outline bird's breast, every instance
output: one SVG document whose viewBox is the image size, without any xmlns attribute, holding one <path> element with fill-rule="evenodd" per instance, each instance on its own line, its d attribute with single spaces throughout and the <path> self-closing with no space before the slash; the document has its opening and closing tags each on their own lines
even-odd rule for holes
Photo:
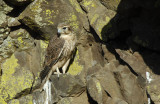
<svg viewBox="0 0 160 104">
<path fill-rule="evenodd" d="M 63 54 L 66 56 L 70 56 L 75 48 L 75 46 L 76 42 L 74 41 L 72 41 L 66 40 L 64 45 L 64 49 Z"/>
</svg>

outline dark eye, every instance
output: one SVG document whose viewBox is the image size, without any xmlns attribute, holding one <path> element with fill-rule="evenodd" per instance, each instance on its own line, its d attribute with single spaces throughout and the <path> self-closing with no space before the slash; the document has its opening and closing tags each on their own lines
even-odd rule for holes
<svg viewBox="0 0 160 104">
<path fill-rule="evenodd" d="M 67 27 L 63 27 L 64 31 L 66 28 Z"/>
</svg>

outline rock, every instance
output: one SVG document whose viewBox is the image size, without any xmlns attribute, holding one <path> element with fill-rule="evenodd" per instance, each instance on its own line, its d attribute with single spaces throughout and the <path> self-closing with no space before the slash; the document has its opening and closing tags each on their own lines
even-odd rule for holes
<svg viewBox="0 0 160 104">
<path fill-rule="evenodd" d="M 0 87 L 1 88 L 0 93 L 1 91 L 0 95 L 0 99 L 2 99 L 2 101 L 7 101 L 15 97 L 17 93 L 19 93 L 23 90 L 31 87 L 33 82 L 33 75 L 29 70 L 24 67 L 20 65 L 19 61 L 20 61 L 17 56 L 18 52 L 14 54 L 10 57 L 11 58 L 5 60 L 1 65 L 2 69 L 2 73 Z"/>
<path fill-rule="evenodd" d="M 12 11 L 13 8 L 9 6 L 2 0 L 0 0 L 0 11 L 1 11 L 6 14 Z"/>
<path fill-rule="evenodd" d="M 130 67 L 138 74 L 142 75 L 144 79 L 146 75 L 145 73 L 147 68 L 148 68 L 144 62 L 143 59 L 140 59 L 143 57 L 139 56 L 141 55 L 136 52 L 133 54 L 130 53 L 119 49 L 116 50 L 116 51 L 119 55 L 121 59 L 122 59 L 128 64 L 129 64 Z"/>
<path fill-rule="evenodd" d="M 160 95 L 159 88 L 160 86 L 159 81 L 159 77 L 155 78 L 157 79 L 152 79 L 152 82 L 147 85 L 147 91 L 150 97 L 150 101 L 151 100 L 156 104 L 158 104 L 160 99 L 159 97 Z"/>
<path fill-rule="evenodd" d="M 139 75 L 138 78 L 133 74 L 127 66 L 120 65 L 120 63 L 113 60 L 116 60 L 113 58 L 109 63 L 104 66 L 106 67 L 98 67 L 94 66 L 93 68 L 88 70 L 88 77 L 91 76 L 93 76 L 93 78 L 92 77 L 90 78 L 91 82 L 90 83 L 90 87 L 86 86 L 91 89 L 87 89 L 89 90 L 89 93 L 94 100 L 98 102 L 102 101 L 102 95 L 103 90 L 104 90 L 105 91 L 105 95 L 103 95 L 103 97 L 106 96 L 104 99 L 107 99 L 104 101 L 108 102 L 105 104 L 117 104 L 121 102 L 122 104 L 132 103 L 146 103 L 147 101 L 147 96 L 145 92 L 145 79 L 142 77 L 141 79 Z M 92 90 L 93 86 L 97 86 L 91 83 L 93 79 L 93 82 L 94 82 L 98 81 L 100 84 L 102 89 L 101 94 L 101 95 L 98 95 L 98 91 L 97 93 L 94 87 L 94 90 Z M 136 99 L 140 98 L 141 96 L 141 100 L 135 100 Z M 130 90 L 134 88 L 134 92 L 133 90 Z M 132 97 L 132 98 L 130 97 L 131 95 Z M 130 93 L 129 95 L 127 94 Z M 96 95 L 94 94 L 96 93 Z M 115 87 L 112 87 L 113 86 Z M 133 99 L 134 98 L 134 101 Z"/>
<path fill-rule="evenodd" d="M 63 98 L 57 103 L 60 104 L 83 104 L 81 103 L 86 104 L 90 104 L 88 100 L 89 100 L 86 92 L 83 92 L 80 96 L 76 97 L 73 97 Z"/>
<path fill-rule="evenodd" d="M 8 17 L 8 25 L 9 27 L 18 26 L 21 24 L 17 19 L 18 18 L 14 18 L 10 17 L 9 19 Z"/>
<path fill-rule="evenodd" d="M 78 48 L 75 54 L 75 56 L 73 62 L 69 67 L 69 69 L 67 73 L 68 73 L 74 76 L 78 75 L 82 72 L 83 68 L 83 64 L 82 66 L 79 62 L 80 57 L 79 54 L 79 48 Z"/>
<path fill-rule="evenodd" d="M 88 17 L 90 24 L 96 32 L 100 38 L 100 39 L 104 39 L 102 40 L 107 41 L 106 35 L 107 35 L 106 33 L 108 29 L 106 28 L 107 29 L 103 29 L 106 25 L 110 22 L 111 18 L 113 18 L 115 16 L 115 12 L 111 10 L 106 9 L 99 1 L 94 0 L 90 1 L 91 0 L 84 0 L 86 1 L 82 1 L 81 4 L 81 5 L 87 12 Z M 110 28 L 109 26 L 108 28 Z M 102 32 L 102 28 L 103 30 Z"/>
<path fill-rule="evenodd" d="M 1 15 L 0 22 L 0 38 L 2 42 L 0 42 L 1 45 L 3 43 L 3 39 L 4 40 L 8 37 L 10 30 L 10 28 L 8 28 L 7 23 L 7 18 L 8 18 L 4 11 L 1 11 L 0 9 L 0 17 Z M 3 3 L 2 2 L 2 4 L 3 4 Z"/>
<path fill-rule="evenodd" d="M 24 103 L 29 104 L 27 103 L 31 104 L 29 103 L 33 104 L 31 103 L 36 104 L 49 104 L 59 102 L 57 101 L 61 98 L 58 98 L 58 95 L 57 97 L 54 89 L 50 89 L 52 85 L 49 86 L 45 86 L 47 88 L 48 87 L 48 90 L 40 92 L 39 91 L 35 92 L 31 93 L 33 94 L 28 94 L 24 96 L 18 97 L 20 98 L 10 100 L 9 103 L 10 104 L 14 104 L 16 102 L 21 103 L 19 104 Z"/>
<path fill-rule="evenodd" d="M 131 36 L 132 40 L 137 44 L 141 46 L 152 50 L 159 51 L 158 43 L 159 44 L 160 44 L 158 40 L 160 36 L 154 34 L 159 34 L 159 27 L 158 27 L 160 23 L 156 21 L 158 21 L 160 16 L 157 14 L 157 10 L 154 5 L 159 5 L 155 2 L 157 1 L 142 1 L 134 0 L 128 1 L 129 0 L 124 0 L 119 3 L 119 4 L 116 16 L 111 20 L 110 24 L 112 25 L 112 29 L 110 29 L 116 33 L 108 37 L 112 39 L 118 37 L 123 37 L 124 35 L 129 36 Z M 142 9 L 139 9 L 140 8 Z M 140 12 L 137 12 L 138 11 Z M 109 27 L 109 24 L 108 25 Z"/>
<path fill-rule="evenodd" d="M 96 78 L 92 77 L 87 77 L 87 89 L 89 94 L 92 98 L 92 99 L 98 103 L 99 104 L 104 104 L 106 102 L 108 97 L 107 97 L 106 93 L 103 88 L 101 84 Z"/>
<path fill-rule="evenodd" d="M 77 50 L 73 63 L 71 63 L 70 68 L 69 66 L 68 73 L 70 73 L 70 74 L 75 76 L 79 76 L 79 77 L 85 84 L 86 80 L 86 74 L 89 68 L 92 68 L 97 64 L 101 66 L 103 66 L 105 61 L 104 60 L 103 55 L 102 57 L 102 53 L 101 44 L 96 42 L 94 38 L 91 34 L 86 34 L 88 33 L 84 34 L 79 40 L 79 44 L 80 43 L 77 47 Z"/>
<path fill-rule="evenodd" d="M 53 84 L 49 81 L 46 81 L 48 82 L 44 85 L 43 89 L 44 87 L 44 91 L 40 92 L 39 91 L 35 92 L 32 93 L 32 99 L 33 97 L 32 101 L 33 103 L 40 104 L 46 104 L 57 103 L 60 99 L 61 98 L 57 93 L 56 89 L 55 89 Z"/>
<path fill-rule="evenodd" d="M 6 27 L 2 28 L 0 30 L 0 38 L 3 40 L 5 40 L 8 36 L 10 32 L 10 28 Z"/>
<path fill-rule="evenodd" d="M 117 71 L 115 72 L 115 76 L 121 87 L 120 87 L 123 94 L 122 94 L 125 98 L 127 103 L 128 102 L 129 104 L 132 103 L 138 104 L 147 103 L 147 96 L 144 88 L 139 85 L 137 80 L 135 76 L 130 72 L 129 68 L 128 68 L 125 66 L 119 66 Z M 133 88 L 134 90 L 134 91 L 132 90 Z"/>
<path fill-rule="evenodd" d="M 0 44 L 4 43 L 3 42 L 3 39 L 1 37 L 0 39 Z"/>
<path fill-rule="evenodd" d="M 51 79 L 50 77 L 52 84 L 53 84 L 55 89 L 56 89 L 56 94 L 62 97 L 70 96 L 74 96 L 79 94 L 83 92 L 85 89 L 85 84 L 80 80 L 79 79 L 79 78 L 74 77 L 70 75 L 60 75 L 59 79 L 57 76 L 58 75 L 53 75 L 52 77 L 51 75 Z"/>
<path fill-rule="evenodd" d="M 10 12 L 12 9 L 12 8 L 7 5 L 3 0 L 0 0 L 0 40 L 1 40 L 0 44 L 4 43 L 2 41 L 7 38 L 7 37 L 9 34 L 10 30 L 7 25 L 7 20 L 8 18 L 6 14 Z"/>
<path fill-rule="evenodd" d="M 47 81 L 43 88 L 44 88 L 44 91 L 40 92 L 39 91 L 33 92 L 33 93 L 29 95 L 29 94 L 25 96 L 18 98 L 18 101 L 21 102 L 30 102 L 38 104 L 55 103 L 57 103 L 60 99 L 60 102 L 62 102 L 61 97 L 67 97 L 65 96 L 69 97 L 74 96 L 76 97 L 79 96 L 79 98 L 76 98 L 77 100 L 82 99 L 81 97 L 85 98 L 84 97 L 84 93 L 83 96 L 81 95 L 84 90 L 85 90 L 84 83 L 82 83 L 79 79 L 74 77 L 70 75 L 60 75 L 59 79 L 57 76 L 58 75 L 52 75 L 50 79 L 52 81 Z M 28 96 L 30 96 L 30 98 L 28 101 Z M 13 99 L 12 103 L 14 101 Z M 86 101 L 87 103 L 87 100 Z"/>
<path fill-rule="evenodd" d="M 55 34 L 56 34 L 56 31 L 58 23 L 65 22 L 69 23 L 78 36 L 81 35 L 81 32 L 84 31 L 84 28 L 88 30 L 89 28 L 89 24 L 88 24 L 86 16 L 78 4 L 78 2 L 71 0 L 61 1 L 57 0 L 53 1 L 47 0 L 39 0 L 41 1 L 36 0 L 30 4 L 20 15 L 18 18 L 26 25 L 32 29 L 36 31 L 40 31 L 43 38 L 48 39 Z M 49 4 L 51 5 L 48 5 Z"/>
<path fill-rule="evenodd" d="M 102 69 L 104 70 L 100 70 L 97 74 L 96 72 L 96 75 L 95 75 L 98 80 L 100 81 L 102 87 L 108 95 L 108 97 L 114 98 L 115 97 L 120 99 L 124 99 L 123 95 L 122 95 L 120 87 L 117 82 L 117 80 L 114 75 L 115 74 L 109 71 L 107 71 L 104 69 L 111 70 L 111 69 L 108 68 L 112 68 L 113 71 L 114 70 L 114 67 L 110 66 L 112 67 L 107 67 Z M 118 68 L 115 69 L 116 71 L 117 69 Z M 113 85 L 114 87 L 115 88 L 112 87 Z M 108 77 L 105 77 L 106 76 Z"/>
<path fill-rule="evenodd" d="M 23 29 L 19 29 L 19 30 L 14 31 L 9 34 L 9 35 L 3 42 L 0 46 L 1 47 L 0 50 L 0 55 L 5 58 L 9 57 L 9 56 L 17 50 L 26 50 L 30 48 L 34 45 L 33 39 L 27 31 Z"/>
<path fill-rule="evenodd" d="M 120 0 L 100 0 L 101 4 L 102 4 L 108 9 L 116 11 L 120 2 L 122 1 Z"/>
<path fill-rule="evenodd" d="M 11 56 L 12 53 L 15 52 L 15 47 L 12 46 L 13 43 L 10 41 L 12 41 L 10 37 L 7 37 L 7 40 L 6 38 L 0 46 L 1 47 L 0 50 L 0 56 L 4 58 L 6 58 L 10 56 Z M 11 54 L 10 55 L 10 53 L 11 53 Z"/>
<path fill-rule="evenodd" d="M 159 0 L 147 0 L 149 1 L 141 0 L 121 0 L 117 1 L 113 0 L 60 0 L 11 0 L 13 1 L 5 0 L 0 0 L 0 81 L 0 103 L 5 104 L 13 104 L 17 103 L 21 104 L 25 103 L 42 104 L 50 104 L 54 103 L 61 104 L 98 104 L 143 104 L 152 103 L 159 104 L 159 73 L 160 75 L 159 66 L 160 62 L 159 47 L 159 8 Z M 41 84 L 39 75 L 43 67 L 46 49 L 48 45 L 48 41 L 57 31 L 57 24 L 63 22 L 68 22 L 76 33 L 78 38 L 78 43 L 77 48 L 68 68 L 67 73 L 57 78 L 57 75 L 52 75 L 50 79 L 44 86 L 44 91 L 40 92 L 39 91 L 30 93 L 30 90 L 35 88 Z"/>
<path fill-rule="evenodd" d="M 1 18 L 0 19 L 0 27 L 6 27 L 7 25 L 7 18 L 6 14 L 2 11 L 0 11 Z"/>
<path fill-rule="evenodd" d="M 115 55 L 111 52 L 110 52 L 108 48 L 110 48 L 106 45 L 103 45 L 102 43 L 102 47 L 104 54 L 105 59 L 109 62 L 114 61 L 112 60 L 116 59 Z"/>
<path fill-rule="evenodd" d="M 35 104 L 33 103 L 38 104 L 45 104 L 45 99 L 44 95 L 45 97 L 45 92 L 39 93 L 41 92 L 34 92 L 36 93 L 25 95 L 27 96 L 23 96 L 17 99 L 10 100 L 7 104 L 16 104 L 14 103 L 23 104 L 21 103 L 26 104 Z"/>
<path fill-rule="evenodd" d="M 43 104 L 47 103 L 47 99 L 46 101 L 47 97 L 46 96 L 47 94 L 44 90 L 43 92 L 39 93 L 41 92 L 35 92 L 32 94 L 32 98 L 31 102 L 38 104 Z M 50 101 L 49 103 L 51 103 Z M 49 99 L 48 98 L 48 100 L 49 100 Z"/>
<path fill-rule="evenodd" d="M 2 101 L 7 101 L 16 97 L 17 98 L 21 97 L 23 95 L 29 94 L 31 87 L 33 87 L 39 84 L 40 83 L 39 76 L 40 72 L 42 69 L 42 65 L 44 56 L 43 54 L 43 47 L 41 47 L 38 45 L 35 47 L 29 48 L 27 52 L 27 50 L 24 50 L 19 52 L 15 51 L 14 54 L 11 55 L 11 57 L 3 61 L 1 65 L 2 68 L 1 73 L 2 71 L 1 80 L 0 88 L 2 89 L 1 91 L 1 95 L 0 99 L 2 99 Z M 41 51 L 42 53 L 40 53 L 40 49 Z M 24 101 L 23 99 L 21 102 Z"/>
<path fill-rule="evenodd" d="M 111 98 L 113 99 L 109 99 L 107 103 L 108 104 L 130 104 L 125 101 L 121 99 L 117 98 Z"/>
<path fill-rule="evenodd" d="M 20 104 L 22 103 L 25 104 L 32 103 L 30 104 L 35 103 L 31 100 L 34 98 L 30 95 L 26 95 L 28 96 L 25 96 L 19 99 L 14 99 L 8 102 L 7 104 L 17 104 L 15 103 Z"/>
<path fill-rule="evenodd" d="M 110 99 L 115 98 L 121 99 L 123 100 L 124 98 L 121 92 L 121 89 L 118 87 L 120 87 L 118 83 L 117 84 L 117 80 L 114 75 L 113 71 L 119 70 L 117 69 L 120 64 L 116 62 L 117 65 L 115 67 L 114 62 L 116 61 L 112 61 L 116 59 L 113 58 L 113 59 L 110 63 L 107 63 L 103 66 L 98 65 L 100 64 L 96 64 L 88 69 L 87 76 L 87 89 L 89 93 L 93 100 L 94 100 L 98 103 L 110 104 Z M 98 86 L 100 87 L 97 87 Z M 112 87 L 113 86 L 115 87 Z"/>
</svg>

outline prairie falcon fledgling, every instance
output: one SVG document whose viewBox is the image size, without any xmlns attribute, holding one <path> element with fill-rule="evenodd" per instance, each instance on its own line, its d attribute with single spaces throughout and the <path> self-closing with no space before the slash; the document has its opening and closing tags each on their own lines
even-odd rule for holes
<svg viewBox="0 0 160 104">
<path fill-rule="evenodd" d="M 60 23 L 57 27 L 58 33 L 52 38 L 51 39 L 48 46 L 47 51 L 45 58 L 44 65 L 44 69 L 41 73 L 40 76 L 42 80 L 42 85 L 44 85 L 47 80 L 49 80 L 50 77 L 53 72 L 57 71 L 57 74 L 59 74 L 59 68 L 62 68 L 63 75 L 65 73 L 71 59 L 73 54 L 76 47 L 76 44 L 77 40 L 76 35 L 72 30 L 70 26 L 65 23 Z"/>
</svg>

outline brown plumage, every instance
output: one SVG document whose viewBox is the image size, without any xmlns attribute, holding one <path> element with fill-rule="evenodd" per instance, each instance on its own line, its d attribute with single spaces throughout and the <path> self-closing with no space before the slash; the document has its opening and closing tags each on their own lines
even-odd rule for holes
<svg viewBox="0 0 160 104">
<path fill-rule="evenodd" d="M 49 71 L 52 67 L 52 65 L 53 65 L 60 59 L 56 56 L 58 56 L 62 49 L 62 48 L 59 47 L 63 47 L 63 46 L 65 42 L 65 40 L 61 38 L 59 38 L 56 34 L 50 41 L 48 47 L 47 48 L 47 52 L 46 52 L 44 64 L 43 63 L 44 70 L 42 70 L 42 72 L 40 74 L 41 80 L 43 80 L 45 78 Z"/>
<path fill-rule="evenodd" d="M 58 30 L 57 36 L 56 34 L 50 41 L 48 46 L 47 51 L 45 58 L 44 65 L 44 69 L 40 74 L 40 75 L 42 82 L 42 86 L 44 85 L 47 80 L 48 80 L 52 73 L 56 71 L 56 69 L 62 68 L 63 73 L 65 73 L 66 70 L 68 66 L 70 60 L 73 54 L 73 52 L 75 49 L 76 45 L 76 41 L 77 41 L 75 33 L 72 31 L 70 26 L 64 23 L 60 23 L 62 24 L 59 24 L 57 28 Z"/>
</svg>

